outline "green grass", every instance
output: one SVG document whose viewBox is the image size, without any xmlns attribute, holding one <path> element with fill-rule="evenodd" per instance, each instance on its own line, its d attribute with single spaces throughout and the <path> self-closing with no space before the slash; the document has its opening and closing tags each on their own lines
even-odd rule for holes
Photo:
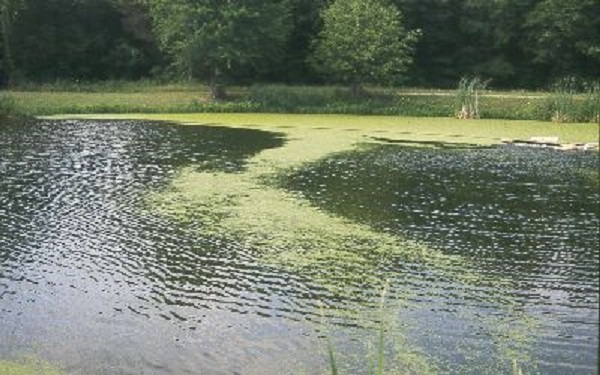
<svg viewBox="0 0 600 375">
<path fill-rule="evenodd" d="M 555 122 L 595 122 L 600 123 L 600 81 L 594 82 L 582 82 L 573 78 L 566 78 L 555 83 L 552 94 L 546 102 L 545 111 L 545 115 Z"/>
<path fill-rule="evenodd" d="M 151 80 L 125 81 L 121 80 L 111 80 L 92 82 L 66 81 L 65 80 L 46 83 L 21 83 L 17 86 L 12 87 L 12 91 L 33 92 L 61 92 L 65 93 L 72 92 L 95 93 L 155 93 L 178 92 L 190 92 L 194 93 L 203 92 L 208 92 L 207 86 L 196 82 L 186 81 L 176 82 L 178 81 L 167 82 Z M 229 90 L 234 94 L 239 92 L 242 88 L 233 86 Z"/>
<path fill-rule="evenodd" d="M 19 120 L 25 117 L 25 116 L 21 109 L 13 98 L 5 94 L 0 93 L 0 121 L 13 120 Z"/>
<path fill-rule="evenodd" d="M 455 91 L 405 88 L 397 89 L 368 88 L 368 95 L 360 99 L 351 98 L 346 87 L 332 86 L 303 86 L 261 85 L 227 88 L 231 99 L 225 102 L 214 103 L 209 100 L 207 86 L 191 83 L 176 83 L 164 84 L 151 81 L 131 82 L 110 81 L 96 84 L 59 83 L 40 85 L 23 85 L 6 93 L 21 111 L 34 115 L 128 113 L 277 113 L 386 115 L 424 117 L 455 117 L 459 109 Z M 525 92 L 496 92 L 488 90 L 482 93 L 480 105 L 481 117 L 489 119 L 552 120 L 554 96 L 549 93 Z M 574 97 L 574 101 L 580 103 L 586 112 L 600 111 L 584 93 Z M 572 120 L 585 121 L 594 116 L 574 116 Z"/>
</svg>

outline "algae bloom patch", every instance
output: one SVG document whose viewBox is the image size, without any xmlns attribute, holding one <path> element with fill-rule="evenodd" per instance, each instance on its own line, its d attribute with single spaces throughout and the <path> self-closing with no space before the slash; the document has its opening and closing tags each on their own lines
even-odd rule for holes
<svg viewBox="0 0 600 375">
<path fill-rule="evenodd" d="M 513 286 L 509 279 L 499 275 L 487 276 L 478 273 L 472 261 L 457 254 L 451 255 L 436 247 L 400 234 L 383 230 L 360 218 L 360 211 L 353 211 L 354 216 L 337 213 L 318 202 L 328 194 L 319 190 L 288 189 L 281 183 L 291 176 L 311 170 L 313 165 L 329 164 L 328 160 L 351 150 L 364 143 L 367 134 L 335 130 L 289 131 L 285 145 L 260 152 L 249 159 L 244 170 L 233 173 L 197 170 L 191 167 L 184 168 L 167 188 L 150 194 L 148 201 L 151 207 L 166 216 L 182 221 L 197 229 L 199 236 L 208 236 L 237 242 L 263 265 L 295 274 L 310 281 L 305 295 L 315 300 L 315 307 L 330 320 L 345 324 L 371 325 L 379 319 L 368 318 L 379 305 L 378 291 L 385 282 L 391 285 L 388 296 L 394 307 L 388 314 L 396 315 L 404 311 L 434 308 L 436 298 L 422 296 L 443 295 L 451 290 L 468 305 L 481 297 L 475 290 L 486 290 L 485 301 L 502 313 L 497 316 L 481 316 L 470 308 L 461 309 L 460 318 L 472 322 L 499 339 L 491 350 L 498 351 L 501 358 L 527 363 L 532 337 L 520 334 L 527 330 L 535 332 L 538 322 L 517 308 L 509 291 Z M 405 327 L 394 335 L 395 341 L 404 343 L 402 351 L 414 354 L 412 365 L 428 363 L 435 367 L 414 341 L 408 340 Z M 335 169 L 330 175 L 344 176 L 345 170 Z M 429 336 L 436 329 L 421 327 Z M 376 175 L 372 179 L 385 179 L 385 175 Z M 377 195 L 367 199 L 377 200 Z"/>
</svg>

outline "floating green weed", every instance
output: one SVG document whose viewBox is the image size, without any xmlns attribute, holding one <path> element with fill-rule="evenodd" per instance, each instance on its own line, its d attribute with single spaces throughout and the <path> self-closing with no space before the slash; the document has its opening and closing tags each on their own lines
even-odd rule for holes
<svg viewBox="0 0 600 375">
<path fill-rule="evenodd" d="M 537 121 L 512 121 L 487 119 L 474 121 L 463 121 L 453 118 L 438 118 L 378 116 L 283 114 L 255 113 L 181 113 L 133 114 L 122 114 L 92 115 L 94 114 L 53 116 L 47 118 L 60 119 L 80 118 L 87 119 L 137 119 L 176 122 L 192 125 L 216 125 L 260 129 L 268 131 L 285 132 L 291 139 L 309 136 L 316 142 L 314 147 L 307 143 L 308 150 L 298 150 L 300 157 L 314 151 L 316 157 L 322 157 L 329 153 L 348 149 L 350 145 L 382 137 L 393 140 L 414 141 L 418 143 L 425 141 L 487 145 L 500 143 L 502 138 L 519 139 L 527 139 L 534 136 L 558 136 L 561 142 L 576 143 L 597 142 L 598 138 L 599 124 L 587 123 L 566 127 L 561 124 Z M 337 146 L 339 140 L 345 140 L 341 148 Z M 305 158 L 308 163 L 316 158 Z"/>
<path fill-rule="evenodd" d="M 63 373 L 52 365 L 46 362 L 36 359 L 24 359 L 17 361 L 8 361 L 0 360 L 0 374 L 5 375 L 60 375 Z"/>
<path fill-rule="evenodd" d="M 264 264 L 302 275 L 324 291 L 327 298 L 335 298 L 325 312 L 332 321 L 382 321 L 372 313 L 377 310 L 377 302 L 365 291 L 378 289 L 383 279 L 389 279 L 393 285 L 403 285 L 403 266 L 416 268 L 456 284 L 495 288 L 496 298 L 505 302 L 495 307 L 513 320 L 505 325 L 502 319 L 491 316 L 481 319 L 474 315 L 464 316 L 471 321 L 478 321 L 492 337 L 497 337 L 497 351 L 511 366 L 513 360 L 519 363 L 530 360 L 526 355 L 535 335 L 524 333 L 536 328 L 527 315 L 519 313 L 510 296 L 511 283 L 500 278 L 492 280 L 482 277 L 468 261 L 462 257 L 447 255 L 436 249 L 389 234 L 377 231 L 368 226 L 339 217 L 313 206 L 299 193 L 281 190 L 275 182 L 279 177 L 331 154 L 348 150 L 387 131 L 386 137 L 393 139 L 420 139 L 430 126 L 424 119 L 399 119 L 305 116 L 251 115 L 224 115 L 217 120 L 210 115 L 182 115 L 169 118 L 193 122 L 226 123 L 232 126 L 247 126 L 287 134 L 287 142 L 284 147 L 265 150 L 248 160 L 246 169 L 238 173 L 204 172 L 185 167 L 168 188 L 151 194 L 148 201 L 152 207 L 167 216 L 200 224 L 200 233 L 211 237 L 233 239 L 252 252 Z M 406 365 L 397 373 L 436 373 L 434 363 L 408 342 L 403 328 L 393 329 L 385 327 L 385 348 L 395 347 L 393 353 L 386 349 L 384 358 Z M 534 131 L 536 123 L 514 125 L 503 122 L 499 128 L 485 129 L 456 120 L 438 119 L 449 127 L 443 130 L 466 132 L 475 141 L 492 143 L 495 139 L 473 137 L 471 129 L 487 134 L 517 129 L 522 133 Z M 375 329 L 370 352 L 375 353 L 369 361 L 380 371 L 382 358 L 379 349 L 382 331 Z M 389 295 L 400 304 L 408 303 L 412 292 L 406 288 L 394 288 Z M 335 371 L 341 372 L 346 363 L 355 361 L 335 354 Z M 389 310 L 390 324 L 398 324 L 398 312 L 404 308 L 398 305 Z M 405 126 L 420 130 L 417 134 L 406 134 Z M 386 369 L 386 373 L 394 373 L 395 369 Z"/>
<path fill-rule="evenodd" d="M 328 364 L 332 374 L 345 373 L 349 374 L 356 373 L 358 368 L 371 375 L 398 374 L 416 374 L 423 375 L 439 373 L 434 357 L 425 355 L 417 348 L 409 344 L 406 338 L 406 326 L 399 323 L 398 312 L 402 310 L 404 301 L 395 300 L 390 304 L 386 303 L 386 295 L 390 286 L 389 281 L 382 281 L 384 285 L 381 292 L 380 301 L 378 305 L 363 311 L 362 317 L 365 321 L 367 329 L 352 333 L 337 326 L 329 326 L 327 333 L 326 346 Z M 336 347 L 343 348 L 345 343 L 353 340 L 362 345 L 355 355 L 336 353 Z M 323 325 L 328 327 L 328 322 L 324 320 Z"/>
</svg>

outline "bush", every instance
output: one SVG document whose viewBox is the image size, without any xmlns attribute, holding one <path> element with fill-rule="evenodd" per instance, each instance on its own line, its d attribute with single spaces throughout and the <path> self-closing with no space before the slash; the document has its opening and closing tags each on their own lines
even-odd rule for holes
<svg viewBox="0 0 600 375">
<path fill-rule="evenodd" d="M 595 82 L 587 83 L 586 86 L 583 102 L 581 106 L 581 111 L 583 118 L 590 122 L 595 122 L 600 124 L 600 80 Z"/>
<path fill-rule="evenodd" d="M 339 102 L 342 96 L 342 89 L 335 87 L 288 86 L 282 85 L 253 85 L 250 91 L 250 100 L 266 108 L 276 108 L 282 110 L 292 110 L 300 108 L 322 107 L 325 105 L 334 105 Z"/>
<path fill-rule="evenodd" d="M 452 115 L 452 99 L 445 96 L 433 95 L 403 95 L 387 89 L 373 88 L 362 91 L 362 95 L 357 98 L 346 88 L 334 86 L 322 86 L 318 87 L 308 86 L 259 85 L 254 85 L 250 91 L 249 100 L 264 112 L 297 113 L 342 114 L 378 115 L 431 116 L 444 117 Z"/>
<path fill-rule="evenodd" d="M 564 123 L 571 122 L 600 122 L 600 82 L 588 82 L 580 80 L 574 77 L 568 77 L 558 80 L 552 87 L 552 94 L 544 105 L 543 114 L 544 119 L 550 120 L 554 122 Z"/>
</svg>

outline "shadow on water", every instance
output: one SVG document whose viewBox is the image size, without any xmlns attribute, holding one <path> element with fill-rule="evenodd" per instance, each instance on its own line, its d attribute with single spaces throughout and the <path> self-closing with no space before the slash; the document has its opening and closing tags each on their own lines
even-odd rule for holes
<svg viewBox="0 0 600 375">
<path fill-rule="evenodd" d="M 599 273 L 599 224 L 600 192 L 598 182 L 599 157 L 597 153 L 566 153 L 550 150 L 511 148 L 476 148 L 436 142 L 418 142 L 423 148 L 403 146 L 417 143 L 375 138 L 388 144 L 368 145 L 356 151 L 339 153 L 280 178 L 280 186 L 301 194 L 319 208 L 370 226 L 381 232 L 424 242 L 450 255 L 458 255 L 471 261 L 483 279 L 501 279 L 511 281 L 511 302 L 507 302 L 541 320 L 540 336 L 529 331 L 538 347 L 535 354 L 540 360 L 540 370 L 545 373 L 586 373 L 594 368 L 597 358 L 597 348 Z M 447 320 L 441 329 L 449 335 L 462 331 L 457 321 Z M 495 291 L 482 289 L 470 297 L 493 296 Z M 430 348 L 438 345 L 429 341 L 424 346 Z M 432 326 L 435 319 L 432 315 L 427 322 Z M 441 344 L 439 352 L 446 351 Z"/>
</svg>

